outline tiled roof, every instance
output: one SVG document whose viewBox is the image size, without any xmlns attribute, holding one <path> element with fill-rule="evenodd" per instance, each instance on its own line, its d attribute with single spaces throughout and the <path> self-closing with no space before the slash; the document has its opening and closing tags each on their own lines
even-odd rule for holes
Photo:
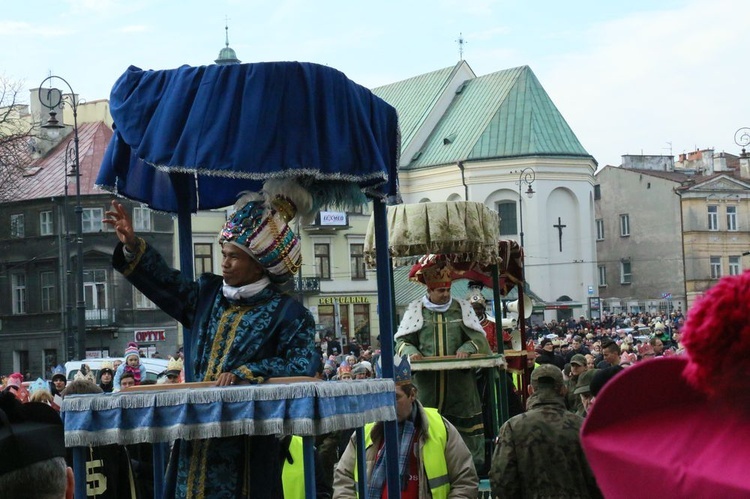
<svg viewBox="0 0 750 499">
<path fill-rule="evenodd" d="M 534 155 L 590 156 L 580 143 L 529 67 L 522 66 L 467 80 L 461 89 L 454 96 L 452 102 L 430 136 L 419 157 L 404 168 L 411 169 L 438 165 L 449 164 L 468 159 L 475 160 Z M 392 95 L 388 100 L 401 113 L 397 99 Z M 417 92 L 412 87 L 409 92 Z"/>
<path fill-rule="evenodd" d="M 73 133 L 67 136 L 45 156 L 32 163 L 27 170 L 27 174 L 20 179 L 17 192 L 17 196 L 9 201 L 27 200 L 60 196 L 64 195 L 66 179 L 68 183 L 68 195 L 75 194 L 75 177 L 66 175 L 66 146 L 73 141 Z M 79 136 L 79 160 L 81 176 L 81 195 L 103 194 L 100 189 L 94 186 L 105 151 L 113 133 L 111 129 L 103 122 L 83 123 L 78 126 Z M 72 159 L 68 159 L 67 168 L 70 172 Z"/>
<path fill-rule="evenodd" d="M 414 77 L 384 86 L 372 89 L 373 93 L 384 100 L 397 109 L 402 140 L 402 150 L 407 148 L 437 100 L 445 89 L 458 66 L 456 65 Z"/>
<path fill-rule="evenodd" d="M 674 171 L 669 172 L 667 171 L 652 170 L 646 169 L 632 169 L 620 168 L 624 171 L 629 171 L 640 174 L 646 175 L 663 179 L 679 183 L 682 183 L 691 179 L 695 178 L 695 175 L 689 175 L 685 173 Z"/>
</svg>

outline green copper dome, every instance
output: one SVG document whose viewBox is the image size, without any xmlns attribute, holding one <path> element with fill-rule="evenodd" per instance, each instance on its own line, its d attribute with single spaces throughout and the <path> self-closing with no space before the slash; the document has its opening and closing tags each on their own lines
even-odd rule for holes
<svg viewBox="0 0 750 499">
<path fill-rule="evenodd" d="M 226 36 L 225 47 L 221 49 L 218 58 L 214 62 L 219 65 L 236 64 L 241 62 L 237 57 L 235 51 L 229 47 L 228 36 L 228 26 L 225 26 Z"/>
</svg>

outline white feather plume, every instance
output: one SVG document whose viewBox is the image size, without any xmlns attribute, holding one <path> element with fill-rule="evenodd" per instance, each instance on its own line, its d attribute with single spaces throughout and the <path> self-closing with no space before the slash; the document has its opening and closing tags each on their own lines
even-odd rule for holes
<svg viewBox="0 0 750 499">
<path fill-rule="evenodd" d="M 309 224 L 314 215 L 313 210 L 313 198 L 309 191 L 294 178 L 274 178 L 268 180 L 264 183 L 263 192 L 266 200 L 266 204 L 270 206 L 273 199 L 277 196 L 288 198 L 293 202 L 296 208 L 296 213 L 295 218 L 299 217 L 303 224 Z"/>
</svg>

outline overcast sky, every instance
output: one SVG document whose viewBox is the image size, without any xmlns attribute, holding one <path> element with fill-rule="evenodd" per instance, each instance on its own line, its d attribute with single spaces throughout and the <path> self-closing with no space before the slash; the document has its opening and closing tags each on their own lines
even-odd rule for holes
<svg viewBox="0 0 750 499">
<path fill-rule="evenodd" d="M 131 64 L 148 70 L 211 64 L 225 43 L 225 21 L 229 26 L 229 43 L 243 62 L 295 60 L 331 65 L 356 82 L 371 88 L 453 65 L 459 60 L 459 34 L 465 39 L 463 56 L 478 76 L 521 65 L 530 66 L 587 151 L 601 164 L 619 165 L 622 154 L 674 154 L 707 148 L 739 154 L 734 131 L 750 125 L 748 82 L 748 25 L 750 0 L 477 0 L 381 0 L 374 2 L 340 0 L 15 0 L 3 2 L 0 24 L 0 75 L 34 89 L 49 73 L 64 77 L 84 101 L 108 98 L 113 83 Z"/>
</svg>

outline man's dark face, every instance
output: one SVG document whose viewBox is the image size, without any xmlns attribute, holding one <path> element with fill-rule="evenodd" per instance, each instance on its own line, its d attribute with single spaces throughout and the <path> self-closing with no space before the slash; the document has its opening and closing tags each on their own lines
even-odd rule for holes
<svg viewBox="0 0 750 499">
<path fill-rule="evenodd" d="M 222 248 L 222 274 L 227 285 L 238 287 L 256 282 L 262 278 L 264 274 L 264 270 L 258 262 L 253 259 L 250 255 L 236 245 L 229 243 L 225 243 Z"/>
<path fill-rule="evenodd" d="M 475 312 L 478 317 L 482 317 L 484 315 L 485 311 L 485 307 L 479 302 L 474 302 L 473 301 L 472 306 Z"/>
</svg>

